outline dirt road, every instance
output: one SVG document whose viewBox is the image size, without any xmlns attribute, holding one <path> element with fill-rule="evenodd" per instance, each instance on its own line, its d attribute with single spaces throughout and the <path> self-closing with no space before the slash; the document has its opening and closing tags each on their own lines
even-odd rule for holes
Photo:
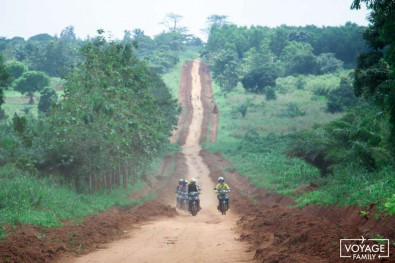
<svg viewBox="0 0 395 263">
<path fill-rule="evenodd" d="M 209 176 L 209 169 L 204 163 L 199 153 L 201 149 L 199 142 L 201 135 L 204 110 L 201 96 L 202 92 L 199 71 L 200 62 L 195 60 L 191 68 L 191 76 L 190 95 L 189 99 L 192 105 L 192 119 L 188 127 L 188 132 L 185 143 L 182 147 L 188 173 L 184 176 L 188 179 L 195 178 L 202 189 L 201 202 L 202 209 L 195 218 L 183 211 L 179 211 L 179 216 L 172 218 L 163 218 L 148 223 L 135 230 L 125 239 L 110 244 L 108 248 L 74 259 L 72 262 L 142 262 L 152 263 L 159 262 L 163 263 L 169 262 L 252 262 L 253 253 L 248 252 L 248 244 L 238 241 L 239 235 L 235 230 L 238 217 L 230 211 L 226 216 L 220 215 L 216 208 L 217 204 L 216 196 L 213 190 L 215 183 Z M 165 202 L 174 206 L 174 195 L 165 195 Z M 170 192 L 175 189 L 166 189 Z"/>
</svg>

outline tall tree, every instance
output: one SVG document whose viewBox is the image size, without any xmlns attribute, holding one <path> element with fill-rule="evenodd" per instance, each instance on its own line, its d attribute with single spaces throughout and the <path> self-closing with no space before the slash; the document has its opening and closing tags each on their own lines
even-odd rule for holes
<svg viewBox="0 0 395 263">
<path fill-rule="evenodd" d="M 66 28 L 62 30 L 60 34 L 60 38 L 67 41 L 72 42 L 77 40 L 74 30 L 74 27 L 72 26 L 67 26 Z"/>
<path fill-rule="evenodd" d="M 4 94 L 3 89 L 5 89 L 10 83 L 10 75 L 6 69 L 4 62 L 4 58 L 0 53 L 0 107 L 4 102 Z"/>
<path fill-rule="evenodd" d="M 163 25 L 171 32 L 175 33 L 179 33 L 182 34 L 187 32 L 188 31 L 186 27 L 183 27 L 178 24 L 180 24 L 180 20 L 184 17 L 181 15 L 173 13 L 168 13 L 165 18 L 161 23 Z"/>
<path fill-rule="evenodd" d="M 222 50 L 212 58 L 212 65 L 213 77 L 215 81 L 219 84 L 223 92 L 227 93 L 233 90 L 237 85 L 239 80 L 240 66 L 239 66 L 237 53 L 235 51 L 235 47 L 233 46 Z"/>
<path fill-rule="evenodd" d="M 288 30 L 284 28 L 281 27 L 276 29 L 274 33 L 271 37 L 271 40 L 269 46 L 273 53 L 278 57 L 279 57 L 283 50 L 286 45 L 287 45 L 288 41 Z"/>
<path fill-rule="evenodd" d="M 391 143 L 395 147 L 395 72 L 394 68 L 395 64 L 395 1 L 393 0 L 354 0 L 351 7 L 353 9 L 360 9 L 361 3 L 365 3 L 367 7 L 371 12 L 368 19 L 370 22 L 369 28 L 364 33 L 364 37 L 368 44 L 372 49 L 370 52 L 359 54 L 357 66 L 355 73 L 354 89 L 357 96 L 373 97 L 377 103 L 381 107 L 390 114 L 390 121 L 392 125 L 391 130 Z"/>
<path fill-rule="evenodd" d="M 83 62 L 79 64 L 70 72 L 66 78 L 64 99 L 59 102 L 51 111 L 51 120 L 59 135 L 59 142 L 73 159 L 79 162 L 74 171 L 76 184 L 91 190 L 101 188 L 104 184 L 109 190 L 123 182 L 125 188 L 128 182 L 128 177 L 140 169 L 144 169 L 152 159 L 168 141 L 168 137 L 176 120 L 176 104 L 171 98 L 169 91 L 160 78 L 148 70 L 144 62 L 136 58 L 134 46 L 120 42 L 109 41 L 102 36 L 103 31 L 99 31 L 100 35 L 85 45 L 82 49 Z"/>
</svg>

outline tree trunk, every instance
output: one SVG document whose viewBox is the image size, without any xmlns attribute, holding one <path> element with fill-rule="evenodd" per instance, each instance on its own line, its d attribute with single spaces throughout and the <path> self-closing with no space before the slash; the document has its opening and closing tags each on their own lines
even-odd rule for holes
<svg viewBox="0 0 395 263">
<path fill-rule="evenodd" d="M 126 164 L 124 162 L 124 167 L 123 182 L 123 188 L 126 189 L 127 189 L 127 185 L 128 173 L 128 169 Z"/>
</svg>

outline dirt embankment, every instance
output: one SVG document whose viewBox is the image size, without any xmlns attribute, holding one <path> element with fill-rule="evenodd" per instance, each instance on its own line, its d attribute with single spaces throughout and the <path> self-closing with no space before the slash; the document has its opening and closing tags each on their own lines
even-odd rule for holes
<svg viewBox="0 0 395 263">
<path fill-rule="evenodd" d="M 157 200 L 153 200 L 138 207 L 131 206 L 127 207 L 115 207 L 98 214 L 89 216 L 81 220 L 80 224 L 76 225 L 73 221 L 64 221 L 64 226 L 55 228 L 49 228 L 27 225 L 20 225 L 13 229 L 9 227 L 10 231 L 8 236 L 4 241 L 0 242 L 0 256 L 1 262 L 52 262 L 64 256 L 82 255 L 107 246 L 107 244 L 122 237 L 144 222 L 160 217 L 173 217 L 177 215 L 177 212 L 167 204 L 163 204 Z M 173 169 L 177 170 L 183 163 L 182 156 L 177 155 L 175 156 L 165 156 L 155 174 L 162 176 L 158 177 L 154 176 L 146 180 L 147 184 L 143 189 L 132 194 L 131 199 L 138 199 L 154 190 L 160 191 L 158 186 L 165 184 L 166 177 Z M 179 160 L 174 168 L 172 163 Z"/>
<path fill-rule="evenodd" d="M 202 104 L 204 112 L 203 120 L 202 125 L 202 130 L 200 139 L 199 143 L 205 143 L 208 141 L 212 143 L 216 142 L 217 136 L 217 127 L 219 114 L 217 106 L 214 100 L 214 96 L 213 91 L 211 85 L 211 81 L 208 64 L 201 62 L 199 69 L 199 75 L 201 82 L 201 93 L 200 97 L 202 101 Z M 206 138 L 209 137 L 209 140 Z"/>
<path fill-rule="evenodd" d="M 288 209 L 286 205 L 294 205 L 293 201 L 281 195 L 252 187 L 247 179 L 243 177 L 219 154 L 212 154 L 203 149 L 200 154 L 210 169 L 210 175 L 214 178 L 224 176 L 233 189 L 231 194 L 232 207 L 241 217 L 238 223 L 242 231 L 241 240 L 248 241 L 251 245 L 251 249 L 255 251 L 255 259 L 265 262 L 339 262 L 339 241 L 343 238 L 357 238 L 363 235 L 367 237 L 372 234 L 379 234 L 393 239 L 394 217 L 377 220 L 373 219 L 367 228 L 365 223 L 359 223 L 365 219 L 358 218 L 355 221 L 355 208 L 348 208 L 328 207 L 330 208 L 311 207 Z M 395 253 L 395 247 L 391 247 L 391 256 Z M 383 259 L 379 262 L 390 262 L 390 259 Z M 343 258 L 341 262 L 349 262 Z"/>
<path fill-rule="evenodd" d="M 96 215 L 86 217 L 81 224 L 75 225 L 71 222 L 66 222 L 64 226 L 56 228 L 47 228 L 24 225 L 19 226 L 13 231 L 9 235 L 4 241 L 0 243 L 0 259 L 4 262 L 47 262 L 55 260 L 64 254 L 85 254 L 98 248 L 102 248 L 105 244 L 121 237 L 130 230 L 132 226 L 151 219 L 158 216 L 167 216 L 172 217 L 176 215 L 176 211 L 169 206 L 165 206 L 156 201 L 150 201 L 135 209 L 132 207 L 118 208 L 113 208 Z"/>
<path fill-rule="evenodd" d="M 180 113 L 178 122 L 177 129 L 173 135 L 172 142 L 176 142 L 180 145 L 184 145 L 189 131 L 189 127 L 191 122 L 192 122 L 193 112 L 191 92 L 192 79 L 191 70 L 194 62 L 190 61 L 184 63 L 182 68 L 180 78 L 180 86 L 178 96 L 178 104 L 181 109 L 181 113 Z"/>
</svg>

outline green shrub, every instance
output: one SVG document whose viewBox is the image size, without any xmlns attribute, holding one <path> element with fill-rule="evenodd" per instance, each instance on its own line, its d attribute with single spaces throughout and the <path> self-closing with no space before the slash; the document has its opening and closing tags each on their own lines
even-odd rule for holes
<svg viewBox="0 0 395 263">
<path fill-rule="evenodd" d="M 283 117 L 288 117 L 293 118 L 298 116 L 302 116 L 305 115 L 305 112 L 301 110 L 300 110 L 299 106 L 295 103 L 288 103 L 287 107 L 283 112 L 281 115 Z"/>
<path fill-rule="evenodd" d="M 333 90 L 332 90 L 326 95 L 328 99 L 327 108 L 329 112 L 333 113 L 337 112 L 341 112 L 348 108 L 357 104 L 358 100 L 354 93 L 351 80 L 343 77 L 340 82 L 340 83 L 339 87 Z"/>
<path fill-rule="evenodd" d="M 272 87 L 266 87 L 264 90 L 264 95 L 265 93 L 266 100 L 275 100 L 277 97 L 275 91 L 276 90 Z"/>
<path fill-rule="evenodd" d="M 391 216 L 395 214 L 395 194 L 393 194 L 389 199 L 388 197 L 387 201 L 384 206 L 385 206 L 385 208 L 389 213 Z"/>
</svg>

